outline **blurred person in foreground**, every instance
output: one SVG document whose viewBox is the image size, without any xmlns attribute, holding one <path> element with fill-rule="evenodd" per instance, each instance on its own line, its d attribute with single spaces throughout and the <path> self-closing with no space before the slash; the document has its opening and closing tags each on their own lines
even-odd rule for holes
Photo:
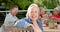
<svg viewBox="0 0 60 32">
<path fill-rule="evenodd" d="M 18 19 L 16 16 L 16 15 L 18 12 L 18 6 L 12 6 L 10 9 L 10 13 L 6 15 L 6 17 L 3 25 L 6 26 L 14 26 L 14 24 Z"/>
<path fill-rule="evenodd" d="M 16 16 L 16 15 L 18 12 L 18 6 L 12 6 L 10 9 L 11 12 L 8 14 L 7 14 L 3 25 L 6 26 L 13 26 L 14 24 L 18 19 Z"/>
<path fill-rule="evenodd" d="M 39 7 L 35 4 L 31 4 L 28 9 L 27 12 L 26 17 L 21 19 L 15 23 L 15 27 L 16 26 L 19 28 L 28 28 L 30 25 L 34 30 L 34 32 L 43 32 L 42 23 L 38 18 L 39 12 Z"/>
<path fill-rule="evenodd" d="M 3 27 L 14 26 L 15 22 L 19 19 L 16 17 L 16 15 L 18 12 L 18 6 L 12 6 L 10 9 L 10 13 L 6 15 L 6 17 L 4 23 L 1 27 L 1 31 L 0 32 L 3 32 Z"/>
</svg>

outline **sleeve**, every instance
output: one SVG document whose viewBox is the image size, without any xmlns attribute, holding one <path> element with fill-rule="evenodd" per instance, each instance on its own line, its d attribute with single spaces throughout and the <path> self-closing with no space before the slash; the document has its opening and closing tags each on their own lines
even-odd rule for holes
<svg viewBox="0 0 60 32">
<path fill-rule="evenodd" d="M 20 20 L 16 22 L 15 25 L 19 28 L 27 28 L 29 24 L 27 21 L 23 20 Z"/>
</svg>

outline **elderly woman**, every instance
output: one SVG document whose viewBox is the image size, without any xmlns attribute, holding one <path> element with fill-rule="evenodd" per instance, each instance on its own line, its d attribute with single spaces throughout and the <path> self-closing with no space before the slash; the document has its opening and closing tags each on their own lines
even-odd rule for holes
<svg viewBox="0 0 60 32">
<path fill-rule="evenodd" d="M 53 15 L 52 16 L 56 18 L 54 19 L 56 19 L 60 18 L 60 7 L 56 7 L 55 9 L 54 7 Z"/>
<path fill-rule="evenodd" d="M 58 20 L 60 20 L 60 7 L 56 7 L 56 9 L 55 7 L 51 18 L 55 21 Z"/>
<path fill-rule="evenodd" d="M 32 26 L 35 32 L 42 32 L 43 30 L 41 21 L 39 20 L 38 19 L 39 8 L 38 7 L 36 4 L 31 4 L 28 9 L 27 12 L 26 17 L 22 19 L 21 19 L 15 23 L 16 26 L 20 28 L 26 28 L 30 26 Z"/>
<path fill-rule="evenodd" d="M 60 24 L 60 6 L 55 8 L 54 9 L 51 19 L 55 21 L 53 22 L 57 24 L 54 25 Z"/>
</svg>

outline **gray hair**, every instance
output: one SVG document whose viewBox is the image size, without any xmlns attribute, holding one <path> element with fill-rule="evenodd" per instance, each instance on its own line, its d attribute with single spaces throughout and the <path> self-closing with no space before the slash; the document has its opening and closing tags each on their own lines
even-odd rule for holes
<svg viewBox="0 0 60 32">
<path fill-rule="evenodd" d="M 53 8 L 60 12 L 60 5 L 59 7 Z"/>
<path fill-rule="evenodd" d="M 27 11 L 26 16 L 27 17 L 29 16 L 29 12 L 30 14 L 32 10 L 30 10 L 34 7 L 36 7 L 39 12 L 39 8 L 38 5 L 33 3 L 34 4 L 32 4 L 29 6 Z"/>
</svg>

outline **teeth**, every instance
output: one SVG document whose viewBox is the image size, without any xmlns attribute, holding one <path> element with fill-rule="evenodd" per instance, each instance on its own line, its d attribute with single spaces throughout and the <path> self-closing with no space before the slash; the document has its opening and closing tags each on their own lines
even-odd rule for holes
<svg viewBox="0 0 60 32">
<path fill-rule="evenodd" d="M 35 16 L 31 16 L 34 18 L 35 18 Z"/>
</svg>

